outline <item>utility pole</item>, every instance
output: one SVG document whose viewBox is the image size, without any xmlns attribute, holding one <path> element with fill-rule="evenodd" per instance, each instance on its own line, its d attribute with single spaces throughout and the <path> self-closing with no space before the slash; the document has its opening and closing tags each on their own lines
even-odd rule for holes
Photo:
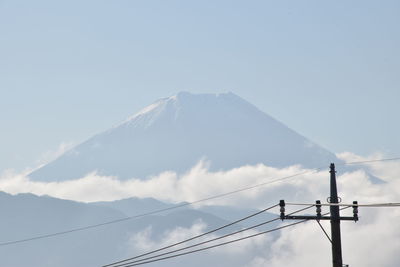
<svg viewBox="0 0 400 267">
<path fill-rule="evenodd" d="M 332 245 L 332 257 L 333 267 L 338 267 L 349 266 L 347 265 L 343 265 L 342 260 L 341 240 L 340 221 L 343 220 L 349 220 L 358 221 L 358 201 L 353 201 L 353 217 L 340 216 L 340 212 L 339 205 L 335 205 L 339 203 L 340 198 L 338 197 L 337 190 L 336 175 L 335 166 L 332 162 L 330 165 L 330 197 L 328 198 L 328 202 L 333 205 L 330 205 L 330 216 L 325 216 L 321 215 L 321 201 L 317 200 L 315 205 L 316 207 L 316 216 L 308 216 L 310 215 L 300 216 L 295 215 L 293 216 L 289 215 L 285 215 L 285 201 L 280 199 L 280 218 L 283 220 L 287 219 L 294 220 L 316 220 L 323 231 L 328 238 Z M 331 238 L 328 235 L 320 223 L 319 220 L 330 220 L 331 224 Z"/>
<path fill-rule="evenodd" d="M 339 206 L 332 205 L 330 208 L 331 220 L 330 218 L 331 226 L 332 253 L 333 267 L 343 267 L 342 260 L 341 242 L 340 219 L 340 215 Z M 336 175 L 335 166 L 332 162 L 330 165 L 330 203 L 335 204 L 339 203 L 338 199 L 337 190 Z"/>
</svg>

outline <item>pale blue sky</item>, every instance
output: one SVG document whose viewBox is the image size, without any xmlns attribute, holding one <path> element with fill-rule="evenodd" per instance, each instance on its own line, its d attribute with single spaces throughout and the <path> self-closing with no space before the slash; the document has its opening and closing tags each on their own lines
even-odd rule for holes
<svg viewBox="0 0 400 267">
<path fill-rule="evenodd" d="M 0 121 L 1 125 L 0 146 L 0 169 L 33 167 L 46 152 L 56 149 L 61 142 L 79 143 L 89 137 L 114 125 L 160 97 L 173 95 L 180 91 L 203 92 L 221 92 L 232 91 L 305 136 L 334 152 L 350 151 L 364 155 L 380 150 L 388 155 L 400 155 L 399 127 L 400 71 L 400 1 L 229 1 L 115 0 L 65 1 L 43 0 L 0 0 Z"/>
</svg>

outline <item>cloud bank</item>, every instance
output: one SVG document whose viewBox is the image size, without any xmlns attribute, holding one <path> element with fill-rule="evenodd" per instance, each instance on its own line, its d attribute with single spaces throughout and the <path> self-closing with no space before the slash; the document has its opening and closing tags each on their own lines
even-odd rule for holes
<svg viewBox="0 0 400 267">
<path fill-rule="evenodd" d="M 188 172 L 180 175 L 174 172 L 164 172 L 156 176 L 150 177 L 146 180 L 133 178 L 128 180 L 122 181 L 116 177 L 99 175 L 93 172 L 80 179 L 60 182 L 44 182 L 32 181 L 26 174 L 17 174 L 11 171 L 4 172 L 0 177 L 0 190 L 13 194 L 24 193 L 32 193 L 38 195 L 44 195 L 84 202 L 109 201 L 132 197 L 137 197 L 141 198 L 150 197 L 170 202 L 194 201 L 259 184 L 268 183 L 261 186 L 222 198 L 209 201 L 205 204 L 233 205 L 263 207 L 268 203 L 275 203 L 280 199 L 284 198 L 288 201 L 313 201 L 317 199 L 325 200 L 329 193 L 329 173 L 327 169 L 318 171 L 304 169 L 299 165 L 292 166 L 285 168 L 273 168 L 263 164 L 244 166 L 225 171 L 210 172 L 206 162 L 201 161 Z M 399 184 L 400 162 L 377 162 L 344 172 L 338 172 L 338 185 L 342 199 L 350 201 L 356 198 L 361 202 L 394 201 L 399 195 Z M 372 158 L 363 158 L 351 153 L 342 153 L 337 156 L 346 161 L 367 160 Z M 370 181 L 368 172 L 385 180 L 387 184 L 373 185 Z M 301 174 L 295 177 L 274 182 L 275 180 L 297 174 Z M 375 160 L 378 156 L 383 155 L 374 155 Z"/>
<path fill-rule="evenodd" d="M 5 172 L 0 179 L 0 190 L 13 194 L 22 193 L 31 193 L 86 202 L 113 200 L 131 197 L 153 197 L 157 199 L 171 202 L 192 201 L 235 190 L 251 185 L 264 183 L 275 179 L 306 172 L 302 175 L 204 203 L 208 205 L 212 204 L 257 208 L 264 208 L 284 199 L 288 202 L 313 202 L 318 198 L 324 202 L 329 193 L 329 174 L 327 170 L 315 172 L 295 166 L 280 169 L 262 165 L 244 166 L 226 171 L 210 172 L 205 162 L 200 162 L 185 174 L 179 175 L 173 172 L 165 172 L 146 180 L 134 179 L 120 181 L 116 177 L 100 176 L 93 172 L 80 179 L 72 181 L 47 183 L 31 181 L 26 175 Z M 244 251 L 239 253 L 242 260 L 239 265 L 235 265 L 234 259 L 230 266 L 246 266 L 252 267 L 265 266 L 279 267 L 306 266 L 314 265 L 331 266 L 330 244 L 319 227 L 314 221 L 281 231 L 281 236 L 272 242 L 268 237 L 261 237 L 257 242 L 239 243 L 210 252 L 214 261 L 218 262 L 230 251 Z M 356 223 L 352 222 L 342 222 L 343 261 L 351 266 L 377 266 L 394 267 L 400 265 L 400 231 L 397 225 L 400 220 L 400 208 L 360 208 L 360 221 Z M 400 202 L 400 161 L 384 161 L 367 164 L 338 172 L 338 184 L 339 194 L 345 204 L 357 199 L 361 203 Z M 156 240 L 151 234 L 151 229 L 138 233 L 134 233 L 130 239 L 132 250 L 144 251 L 200 233 L 205 227 L 204 223 L 199 222 L 188 228 L 172 229 Z M 383 158 L 379 153 L 369 157 L 363 157 L 347 152 L 337 155 L 344 161 L 360 161 Z M 381 178 L 386 183 L 374 184 L 369 178 L 369 173 Z M 324 227 L 329 231 L 329 222 L 323 222 Z M 343 214 L 351 215 L 351 210 L 345 210 Z"/>
<path fill-rule="evenodd" d="M 31 193 L 39 195 L 47 195 L 60 198 L 85 202 L 104 201 L 109 201 L 132 197 L 150 197 L 169 202 L 193 201 L 232 191 L 257 184 L 267 183 L 280 178 L 306 172 L 312 172 L 312 170 L 302 169 L 299 165 L 281 169 L 271 167 L 261 164 L 253 166 L 244 166 L 227 171 L 213 172 L 208 171 L 206 162 L 200 162 L 187 173 L 180 175 L 174 172 L 165 172 L 146 180 L 138 179 L 133 179 L 122 181 L 115 177 L 99 175 L 93 172 L 80 179 L 60 182 L 40 182 L 30 180 L 28 176 L 11 172 L 5 172 L 0 179 L 0 190 L 13 194 L 24 193 Z M 284 192 L 299 198 L 304 197 L 312 191 L 319 190 L 319 186 L 324 186 L 320 181 L 328 175 L 325 171 L 316 173 L 300 175 L 292 179 L 274 183 L 238 193 L 231 196 L 207 202 L 207 204 L 234 205 L 239 204 L 254 205 L 260 202 L 260 198 L 264 198 L 262 203 L 266 203 L 265 197 L 275 201 L 279 196 L 276 192 Z"/>
</svg>

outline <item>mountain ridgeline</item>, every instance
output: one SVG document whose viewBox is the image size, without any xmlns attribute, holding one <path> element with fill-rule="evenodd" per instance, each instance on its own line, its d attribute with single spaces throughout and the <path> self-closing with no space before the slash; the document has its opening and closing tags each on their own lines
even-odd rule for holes
<svg viewBox="0 0 400 267">
<path fill-rule="evenodd" d="M 116 176 L 120 179 L 138 178 L 142 179 L 169 170 L 181 173 L 189 170 L 201 160 L 209 161 L 211 171 L 225 170 L 246 165 L 251 165 L 261 163 L 275 167 L 283 167 L 298 164 L 311 168 L 327 166 L 329 162 L 340 162 L 334 154 L 319 146 L 258 109 L 254 106 L 233 93 L 215 94 L 194 94 L 182 92 L 174 96 L 161 99 L 152 104 L 119 125 L 92 137 L 85 142 L 76 146 L 55 160 L 30 174 L 31 179 L 45 181 L 61 181 L 81 178 L 94 171 L 102 175 Z"/>
</svg>

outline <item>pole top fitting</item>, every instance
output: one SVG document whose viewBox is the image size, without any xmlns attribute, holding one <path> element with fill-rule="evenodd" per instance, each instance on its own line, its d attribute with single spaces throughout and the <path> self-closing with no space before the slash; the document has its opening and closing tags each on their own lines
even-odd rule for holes
<svg viewBox="0 0 400 267">
<path fill-rule="evenodd" d="M 336 164 L 332 163 L 330 165 L 330 173 L 334 173 L 332 172 L 336 173 L 335 169 L 335 165 Z"/>
</svg>

